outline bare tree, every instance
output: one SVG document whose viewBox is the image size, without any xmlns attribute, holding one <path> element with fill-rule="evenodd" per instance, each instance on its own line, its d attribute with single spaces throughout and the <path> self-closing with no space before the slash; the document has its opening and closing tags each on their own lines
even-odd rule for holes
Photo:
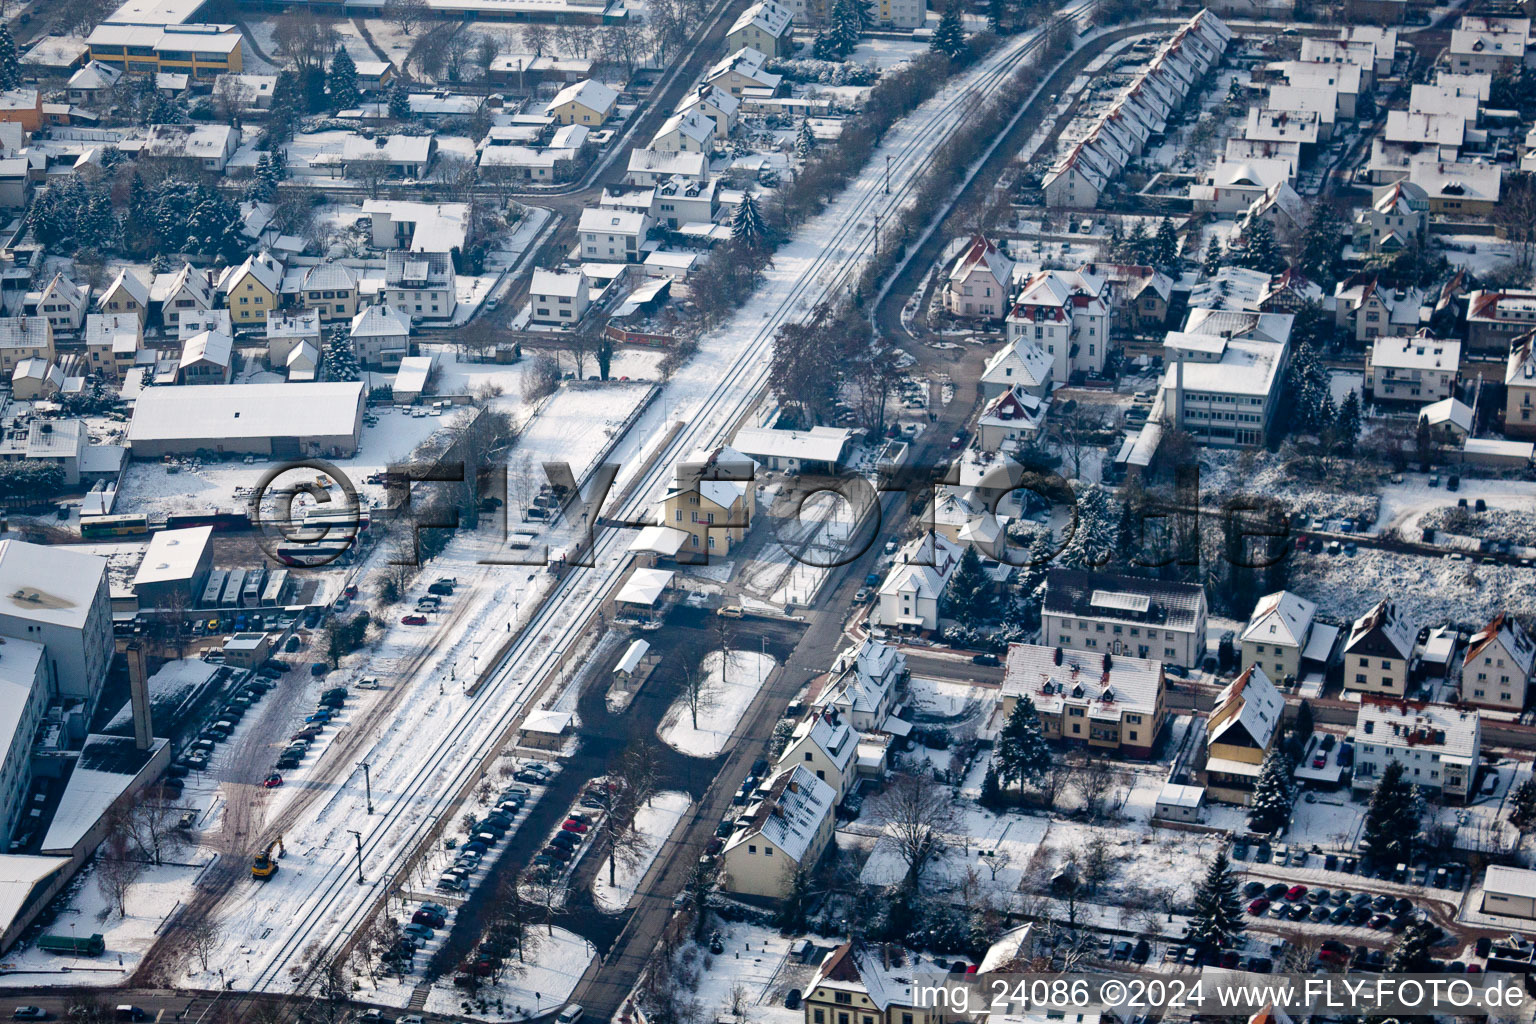
<svg viewBox="0 0 1536 1024">
<path fill-rule="evenodd" d="M 895 778 L 876 804 L 876 816 L 882 823 L 880 842 L 894 849 L 906 867 L 902 885 L 907 892 L 916 893 L 925 869 L 947 849 L 946 835 L 951 831 L 955 819 L 952 796 L 927 774 L 902 774 Z"/>
<path fill-rule="evenodd" d="M 1096 449 L 1096 437 L 1104 428 L 1103 414 L 1098 410 L 1079 403 L 1074 409 L 1054 419 L 1054 428 L 1052 435 L 1064 458 L 1070 461 L 1073 467 L 1073 478 L 1081 478 L 1082 465 L 1089 452 Z"/>
<path fill-rule="evenodd" d="M 238 75 L 221 75 L 216 80 L 211 96 L 215 112 L 219 120 L 233 123 L 252 103 L 255 96 L 255 88 L 243 82 Z"/>
<path fill-rule="evenodd" d="M 203 971 L 209 970 L 210 958 L 213 952 L 219 948 L 219 936 L 218 931 L 206 916 L 198 916 L 182 932 L 184 942 L 197 958 Z"/>
<path fill-rule="evenodd" d="M 166 803 L 164 791 L 156 788 L 134 802 L 129 809 L 124 822 L 129 835 L 144 857 L 157 866 L 163 864 L 165 856 L 185 849 L 189 844 L 189 838 L 185 832 L 176 827 L 180 809 Z"/>
<path fill-rule="evenodd" d="M 121 828 L 108 825 L 110 830 L 97 854 L 96 878 L 98 889 L 111 906 L 116 908 L 120 918 L 126 916 L 126 894 L 144 870 L 144 862 L 133 856 L 131 835 Z"/>
<path fill-rule="evenodd" d="M 530 24 L 523 27 L 520 33 L 521 43 L 525 49 L 532 51 L 535 59 L 540 59 L 551 44 L 551 33 L 547 26 L 540 24 Z"/>
<path fill-rule="evenodd" d="M 683 696 L 689 710 L 693 728 L 697 729 L 700 712 L 707 712 L 715 706 L 714 696 L 707 686 L 707 675 L 684 666 Z"/>
<path fill-rule="evenodd" d="M 524 370 L 522 376 L 522 392 L 525 399 L 536 401 L 554 394 L 560 388 L 561 374 L 558 364 L 554 358 L 544 353 L 540 353 L 531 360 Z"/>
<path fill-rule="evenodd" d="M 1105 759 L 1088 756 L 1073 767 L 1073 784 L 1091 817 L 1097 819 L 1103 816 L 1105 799 L 1117 781 L 1116 771 Z"/>
<path fill-rule="evenodd" d="M 411 35 L 423 22 L 431 11 L 426 0 L 385 0 L 383 7 L 384 16 L 397 26 L 402 34 Z"/>
<path fill-rule="evenodd" d="M 1494 222 L 1500 233 L 1515 245 L 1516 269 L 1528 280 L 1536 260 L 1536 181 L 1527 173 L 1506 178 L 1501 199 L 1493 215 Z"/>
<path fill-rule="evenodd" d="M 568 889 L 563 873 L 554 873 L 541 880 L 526 879 L 522 890 L 525 898 L 533 905 L 540 908 L 549 935 L 553 936 L 553 921 L 563 907 Z"/>
<path fill-rule="evenodd" d="M 276 22 L 273 31 L 273 42 L 278 53 L 287 58 L 301 75 L 317 68 L 323 68 L 339 44 L 340 36 L 332 23 L 307 12 L 296 10 L 287 13 Z"/>
</svg>

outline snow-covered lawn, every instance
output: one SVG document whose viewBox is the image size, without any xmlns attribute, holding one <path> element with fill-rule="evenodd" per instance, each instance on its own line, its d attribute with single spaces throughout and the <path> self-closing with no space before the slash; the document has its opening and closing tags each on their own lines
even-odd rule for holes
<svg viewBox="0 0 1536 1024">
<path fill-rule="evenodd" d="M 692 803 L 686 792 L 668 791 L 656 795 L 636 814 L 635 829 L 642 837 L 643 847 L 632 859 L 620 861 L 615 871 L 615 885 L 609 885 L 609 869 L 606 861 L 599 866 L 593 885 L 594 900 L 601 909 L 616 913 L 625 909 L 659 851 Z"/>
<path fill-rule="evenodd" d="M 697 670 L 705 673 L 698 710 L 699 725 L 695 726 L 686 694 L 679 696 L 658 726 L 658 735 L 668 745 L 690 756 L 713 757 L 724 749 L 732 733 L 776 663 L 772 657 L 759 652 L 744 650 L 731 650 L 723 673 L 721 651 L 709 652 Z"/>
<path fill-rule="evenodd" d="M 1413 628 L 1450 622 L 1471 628 L 1479 626 L 1501 610 L 1524 616 L 1536 609 L 1536 576 L 1529 568 L 1512 565 L 1482 565 L 1467 561 L 1409 555 L 1363 548 L 1354 557 L 1321 555 L 1298 556 L 1292 570 L 1291 589 L 1318 603 L 1318 614 L 1336 621 L 1346 621 L 1362 614 L 1385 596 L 1391 596 Z"/>
<path fill-rule="evenodd" d="M 742 1019 L 757 1024 L 802 1024 L 805 1011 L 785 1009 L 784 999 L 790 989 L 805 989 L 815 969 L 813 964 L 802 964 L 787 955 L 798 937 L 781 935 L 774 929 L 741 922 L 722 924 L 718 931 L 725 951 L 718 957 L 709 957 L 704 950 L 691 944 L 678 952 L 678 956 L 698 965 L 695 995 L 703 1020 L 734 1020 L 731 1010 L 738 990 Z M 831 944 L 828 939 L 812 937 L 812 941 L 824 946 Z"/>
<path fill-rule="evenodd" d="M 595 956 L 594 948 L 583 938 L 562 928 L 533 927 L 527 934 L 530 948 L 526 953 L 526 963 L 514 958 L 507 960 L 505 974 L 499 983 L 481 988 L 472 1001 L 463 992 L 446 983 L 434 986 L 427 997 L 425 1009 L 429 1013 L 489 1020 L 511 1020 L 549 1011 L 566 1001 Z M 480 1010 L 477 1003 L 486 1005 L 486 1009 Z"/>
</svg>

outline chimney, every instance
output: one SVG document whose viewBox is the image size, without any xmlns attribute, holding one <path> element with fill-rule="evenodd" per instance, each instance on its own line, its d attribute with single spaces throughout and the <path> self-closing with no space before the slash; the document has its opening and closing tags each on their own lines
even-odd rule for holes
<svg viewBox="0 0 1536 1024">
<path fill-rule="evenodd" d="M 153 743 L 153 731 L 148 686 L 148 676 L 145 651 L 141 642 L 133 641 L 128 644 L 125 651 L 129 675 L 130 696 L 136 748 L 146 752 Z"/>
</svg>

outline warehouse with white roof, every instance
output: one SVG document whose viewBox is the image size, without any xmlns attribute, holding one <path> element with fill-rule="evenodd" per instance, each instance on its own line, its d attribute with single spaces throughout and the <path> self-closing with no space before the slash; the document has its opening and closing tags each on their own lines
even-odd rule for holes
<svg viewBox="0 0 1536 1024">
<path fill-rule="evenodd" d="M 288 457 L 324 456 L 341 457 L 355 455 L 360 442 L 365 391 L 362 382 L 325 382 L 298 386 L 282 383 L 165 387 L 149 388 L 137 400 L 128 436 L 132 457 L 153 460 L 166 455 L 212 453 Z"/>
</svg>

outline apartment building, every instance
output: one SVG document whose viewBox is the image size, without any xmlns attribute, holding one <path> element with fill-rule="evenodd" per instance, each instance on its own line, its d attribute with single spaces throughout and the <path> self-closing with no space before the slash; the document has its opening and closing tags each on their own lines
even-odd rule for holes
<svg viewBox="0 0 1536 1024">
<path fill-rule="evenodd" d="M 1047 739 L 1113 756 L 1144 759 L 1152 756 L 1166 715 L 1164 674 L 1161 661 L 1071 650 L 1060 647 L 1015 643 L 1009 646 L 994 721 L 1005 722 L 1018 701 L 1028 696 L 1036 707 Z"/>
<path fill-rule="evenodd" d="M 1366 357 L 1365 391 L 1376 400 L 1428 404 L 1452 397 L 1459 374 L 1461 342 L 1436 340 L 1422 332 L 1412 337 L 1384 337 L 1375 339 Z"/>
<path fill-rule="evenodd" d="M 1464 656 L 1459 697 L 1464 703 L 1510 711 L 1521 711 L 1525 706 L 1536 653 L 1536 640 L 1512 617 L 1502 611 L 1471 638 Z"/>
<path fill-rule="evenodd" d="M 1442 704 L 1363 698 L 1352 735 L 1355 755 L 1352 786 L 1357 790 L 1372 790 L 1390 761 L 1401 763 L 1405 782 L 1450 798 L 1467 799 L 1474 784 L 1481 751 L 1481 731 L 1479 714 Z"/>
<path fill-rule="evenodd" d="M 1041 614 L 1041 639 L 1047 643 L 1097 653 L 1121 654 L 1194 668 L 1205 659 L 1208 607 L 1203 586 L 1075 569 L 1053 569 L 1047 572 Z"/>
<path fill-rule="evenodd" d="M 1407 691 L 1408 666 L 1414 643 L 1415 631 L 1390 600 L 1383 600 L 1351 624 L 1343 652 L 1343 689 L 1367 694 L 1403 697 Z"/>
</svg>

